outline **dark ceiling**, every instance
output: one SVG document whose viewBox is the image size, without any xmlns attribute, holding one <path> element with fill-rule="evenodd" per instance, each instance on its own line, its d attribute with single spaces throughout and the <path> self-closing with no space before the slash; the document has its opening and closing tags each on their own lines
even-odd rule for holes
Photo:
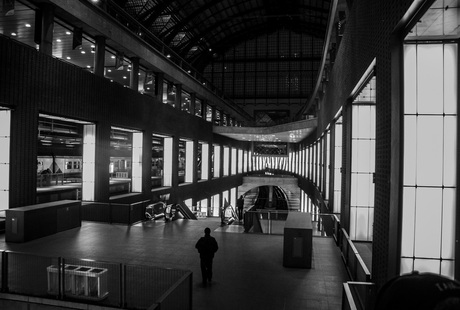
<svg viewBox="0 0 460 310">
<path fill-rule="evenodd" d="M 222 55 L 228 49 L 245 41 L 281 30 L 287 30 L 302 34 L 306 34 L 324 40 L 331 6 L 331 0 L 235 0 L 180 0 L 173 1 L 167 0 L 116 0 L 114 1 L 144 26 L 157 36 L 197 69 L 202 69 L 217 55 Z"/>
</svg>

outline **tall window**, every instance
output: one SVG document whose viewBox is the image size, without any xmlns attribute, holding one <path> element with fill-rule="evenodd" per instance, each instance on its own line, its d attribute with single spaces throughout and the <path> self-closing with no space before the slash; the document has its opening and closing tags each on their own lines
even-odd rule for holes
<svg viewBox="0 0 460 310">
<path fill-rule="evenodd" d="M 454 277 L 455 241 L 457 146 L 457 80 L 458 45 L 454 43 L 408 43 L 404 47 L 404 161 L 401 260 L 401 273 L 409 272 L 413 270 L 427 271 Z"/>
<path fill-rule="evenodd" d="M 375 78 L 374 76 L 356 98 L 354 99 L 352 107 L 351 158 L 351 184 L 350 207 L 350 238 L 354 240 L 363 241 L 372 241 L 374 210 L 374 190 L 373 175 L 375 171 Z"/>
<path fill-rule="evenodd" d="M 11 130 L 10 126 L 11 122 L 11 114 L 10 110 L 0 110 L 0 145 L 2 150 L 0 153 L 0 172 L 2 176 L 0 183 L 0 210 L 7 209 L 9 208 L 9 191 L 10 159 L 10 134 Z"/>
<path fill-rule="evenodd" d="M 334 127 L 334 141 L 335 139 L 334 148 L 334 195 L 333 204 L 334 202 L 333 211 L 335 213 L 341 213 L 341 199 L 342 177 L 342 138 L 343 140 L 342 131 L 342 115 L 337 120 Z"/>
</svg>

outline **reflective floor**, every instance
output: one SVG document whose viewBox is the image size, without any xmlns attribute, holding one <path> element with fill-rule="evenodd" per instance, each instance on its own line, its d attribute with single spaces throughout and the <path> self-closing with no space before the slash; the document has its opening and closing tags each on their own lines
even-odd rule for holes
<svg viewBox="0 0 460 310">
<path fill-rule="evenodd" d="M 179 220 L 167 223 L 162 221 L 141 223 L 130 227 L 126 226 L 87 222 L 83 222 L 82 227 L 24 243 L 5 243 L 4 235 L 0 235 L 0 249 L 11 250 L 50 256 L 63 256 L 135 264 L 142 264 L 192 270 L 193 274 L 193 310 L 216 309 L 222 310 L 231 309 L 253 310 L 262 309 L 292 310 L 305 309 L 327 309 L 336 310 L 341 308 L 342 283 L 347 281 L 347 275 L 339 251 L 332 238 L 320 237 L 313 237 L 313 252 L 312 269 L 283 268 L 283 235 L 267 235 L 243 233 L 241 228 L 236 225 L 221 227 L 219 219 L 205 219 L 201 220 Z M 219 249 L 214 260 L 214 278 L 211 286 L 202 288 L 198 253 L 194 247 L 196 241 L 202 236 L 205 226 L 210 228 L 219 245 Z"/>
</svg>

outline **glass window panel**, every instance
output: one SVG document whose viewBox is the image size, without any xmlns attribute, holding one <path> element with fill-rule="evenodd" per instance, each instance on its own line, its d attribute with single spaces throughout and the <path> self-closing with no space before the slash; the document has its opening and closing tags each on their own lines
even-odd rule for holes
<svg viewBox="0 0 460 310">
<path fill-rule="evenodd" d="M 411 258 L 401 258 L 400 263 L 400 274 L 404 274 L 412 272 L 414 270 L 413 267 L 413 259 Z"/>
<path fill-rule="evenodd" d="M 351 204 L 353 206 L 372 206 L 374 202 L 371 202 L 372 192 L 371 194 L 372 180 L 372 175 L 366 174 L 352 174 L 352 188 L 353 188 Z"/>
<path fill-rule="evenodd" d="M 456 180 L 457 162 L 456 158 L 457 154 L 457 116 L 445 116 L 444 119 L 444 168 L 443 185 L 448 186 L 456 186 Z"/>
<path fill-rule="evenodd" d="M 455 233 L 456 227 L 455 223 L 456 215 L 455 208 L 456 210 L 456 200 L 455 189 L 449 188 L 443 189 L 443 197 L 442 220 L 442 252 L 441 257 L 444 259 L 455 259 Z"/>
<path fill-rule="evenodd" d="M 405 116 L 404 121 L 404 183 L 406 185 L 416 185 L 416 160 L 417 156 L 416 140 L 417 133 L 416 128 L 416 116 Z"/>
<path fill-rule="evenodd" d="M 441 104 L 433 104 L 437 102 L 443 102 L 443 48 L 442 44 L 427 44 L 421 45 L 417 45 L 418 50 L 417 69 L 417 79 L 418 83 L 417 88 L 417 112 L 420 114 L 443 114 L 443 108 Z"/>
<path fill-rule="evenodd" d="M 401 248 L 401 256 L 413 256 L 414 246 L 415 220 L 415 188 L 411 187 L 405 187 L 403 190 L 403 203 L 404 207 L 402 211 L 402 225 Z"/>
<path fill-rule="evenodd" d="M 458 86 L 457 77 L 457 44 L 445 44 L 444 47 L 444 112 L 447 114 L 457 114 L 457 84 Z"/>
<path fill-rule="evenodd" d="M 337 190 L 341 190 L 341 174 L 340 169 L 336 169 L 334 173 L 334 188 Z"/>
<path fill-rule="evenodd" d="M 375 140 L 353 140 L 352 143 L 353 156 L 352 157 L 352 172 L 372 172 L 376 169 L 374 169 L 375 156 L 374 152 L 375 148 Z"/>
<path fill-rule="evenodd" d="M 350 237 L 353 239 L 356 234 L 356 227 L 357 223 L 356 216 L 357 208 L 352 206 L 351 208 L 350 206 Z"/>
<path fill-rule="evenodd" d="M 367 239 L 368 241 L 372 241 L 373 239 L 373 231 L 374 213 L 374 208 L 368 208 L 368 215 L 369 221 L 368 226 Z"/>
<path fill-rule="evenodd" d="M 8 164 L 0 163 L 0 175 L 2 176 L 0 179 L 0 190 L 8 190 L 9 188 L 9 171 L 10 165 Z M 3 205 L 4 206 L 6 209 L 8 205 L 4 205 L 3 204 L 5 201 L 4 200 L 0 200 L 1 204 L 2 203 L 1 207 L 0 208 L 3 209 Z"/>
<path fill-rule="evenodd" d="M 356 222 L 359 223 L 356 227 L 356 234 L 354 238 L 352 239 L 357 240 L 368 240 L 369 220 L 369 215 L 368 208 L 357 208 L 356 211 Z"/>
<path fill-rule="evenodd" d="M 371 134 L 373 132 L 371 128 L 372 123 L 371 116 L 371 107 L 369 106 L 358 106 L 358 118 L 360 119 L 354 119 L 353 122 L 359 121 L 358 122 L 358 131 L 353 133 L 354 137 L 363 138 L 372 138 Z"/>
<path fill-rule="evenodd" d="M 448 260 L 442 260 L 441 263 L 441 275 L 443 275 L 452 279 L 454 279 L 455 275 L 454 270 L 455 272 L 455 268 L 454 261 Z"/>
<path fill-rule="evenodd" d="M 9 163 L 10 155 L 10 138 L 9 136 L 3 137 L 0 136 L 0 144 L 1 148 L 0 155 L 0 163 Z"/>
<path fill-rule="evenodd" d="M 427 186 L 440 185 L 442 184 L 442 176 L 443 168 L 442 164 L 443 154 L 443 143 L 442 139 L 443 135 L 443 118 L 434 116 L 419 116 L 417 120 L 417 185 Z"/>
<path fill-rule="evenodd" d="M 440 262 L 439 260 L 427 259 L 415 259 L 414 262 L 414 270 L 416 270 L 422 272 L 429 272 L 439 274 L 440 272 Z"/>
<path fill-rule="evenodd" d="M 404 104 L 405 114 L 416 114 L 416 102 L 417 96 L 416 92 L 417 90 L 416 65 L 417 60 L 416 57 L 416 44 L 405 44 L 404 49 Z"/>
<path fill-rule="evenodd" d="M 416 188 L 416 208 L 415 219 L 416 223 L 415 230 L 415 257 L 439 257 L 441 250 L 441 214 L 442 192 L 441 188 Z"/>
<path fill-rule="evenodd" d="M 0 110 L 0 136 L 7 137 L 9 137 L 10 136 L 11 120 L 10 116 L 11 114 L 10 110 Z"/>
</svg>

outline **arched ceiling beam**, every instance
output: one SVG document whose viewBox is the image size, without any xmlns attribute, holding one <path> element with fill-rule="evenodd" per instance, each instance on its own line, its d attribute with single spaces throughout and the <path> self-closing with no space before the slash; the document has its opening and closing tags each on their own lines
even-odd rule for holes
<svg viewBox="0 0 460 310">
<path fill-rule="evenodd" d="M 230 48 L 239 44 L 243 42 L 257 37 L 261 35 L 273 33 L 283 28 L 283 27 L 275 23 L 267 23 L 269 24 L 260 25 L 251 29 L 251 31 L 247 30 L 235 33 L 231 36 L 227 36 L 223 39 L 211 46 L 212 51 L 206 50 L 199 53 L 194 57 L 188 60 L 197 70 L 202 71 L 209 62 L 211 61 L 215 54 L 222 54 Z M 303 26 L 306 27 L 315 26 L 317 27 L 316 31 L 321 31 L 323 34 L 320 38 L 324 40 L 324 29 L 319 28 L 316 24 L 308 24 L 304 23 Z M 284 25 L 284 28 L 288 28 L 292 31 L 300 33 L 306 33 L 303 31 L 298 31 L 298 29 L 293 29 L 288 25 Z"/>
<path fill-rule="evenodd" d="M 188 31 L 188 28 L 192 28 L 191 24 L 190 27 L 186 27 L 194 18 L 203 12 L 210 7 L 222 1 L 220 0 L 214 1 L 207 6 L 201 8 L 195 11 L 191 14 L 187 15 L 187 17 L 182 19 L 181 22 L 170 28 L 166 31 L 163 37 L 165 43 L 169 44 L 179 32 Z M 297 12 L 303 10 L 307 12 L 313 12 L 326 15 L 324 17 L 319 15 L 318 17 L 324 20 L 324 25 L 326 25 L 327 19 L 328 10 L 323 8 L 316 7 L 309 5 L 300 5 L 296 8 Z M 208 28 L 215 28 L 235 18 L 235 16 L 241 16 L 248 15 L 255 11 L 267 11 L 267 7 L 260 6 L 251 9 L 243 11 L 239 14 L 235 14 Z M 298 13 L 294 15 L 287 12 L 273 12 L 269 12 L 277 15 L 264 14 L 259 17 L 257 17 L 261 19 L 277 17 L 281 15 L 288 16 L 299 17 L 306 16 Z M 202 18 L 199 24 L 194 23 L 193 28 L 199 29 L 201 24 L 205 23 L 207 20 L 207 18 Z M 219 13 L 223 11 L 228 10 L 236 5 L 230 5 L 219 11 Z M 250 16 L 249 18 L 256 18 L 256 17 Z"/>
</svg>

